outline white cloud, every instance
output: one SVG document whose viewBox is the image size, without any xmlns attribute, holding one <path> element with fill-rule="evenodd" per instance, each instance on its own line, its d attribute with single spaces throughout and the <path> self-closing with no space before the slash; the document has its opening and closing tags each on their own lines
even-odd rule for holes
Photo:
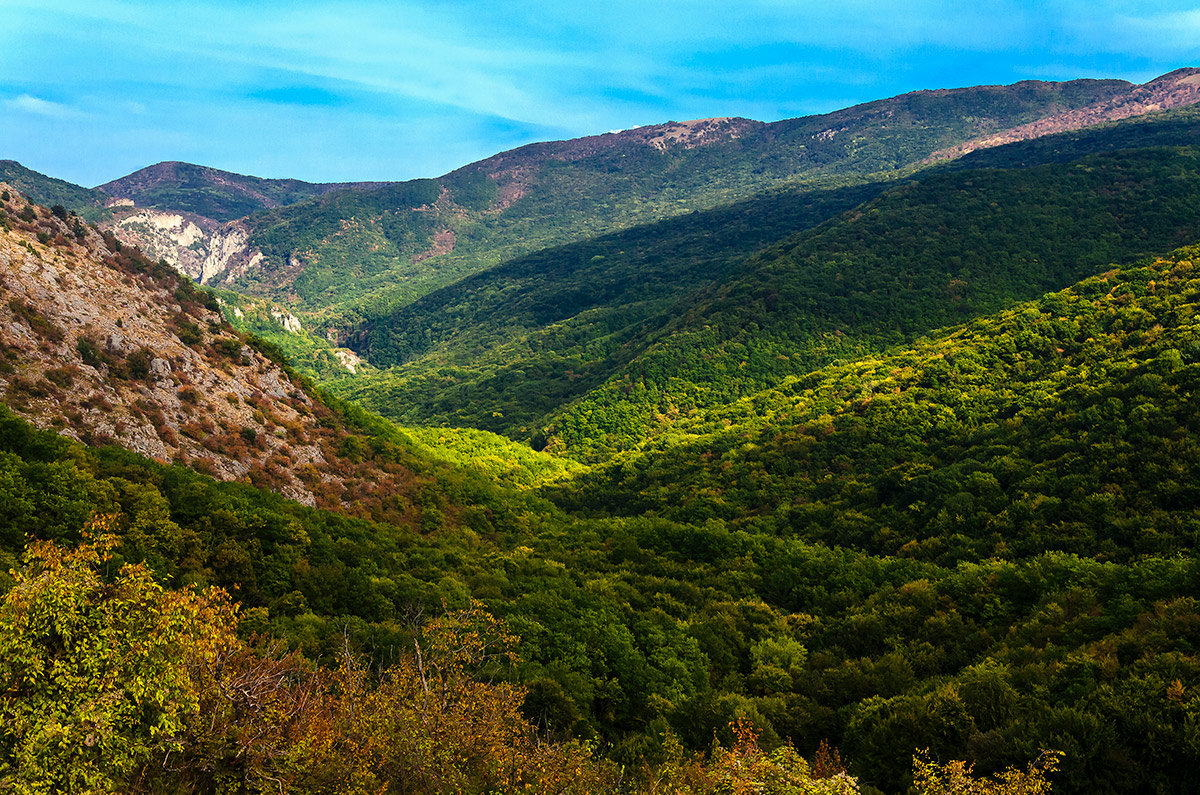
<svg viewBox="0 0 1200 795">
<path fill-rule="evenodd" d="M 80 111 L 67 105 L 43 99 L 27 94 L 22 94 L 14 98 L 3 100 L 2 104 L 7 109 L 34 115 L 58 119 L 66 119 L 79 118 L 85 115 Z"/>
</svg>

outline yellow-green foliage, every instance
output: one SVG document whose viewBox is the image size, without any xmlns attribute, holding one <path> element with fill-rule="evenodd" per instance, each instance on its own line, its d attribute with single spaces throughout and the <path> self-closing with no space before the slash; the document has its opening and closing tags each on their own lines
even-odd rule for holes
<svg viewBox="0 0 1200 795">
<path fill-rule="evenodd" d="M 195 666 L 210 661 L 233 643 L 234 608 L 222 591 L 165 591 L 142 565 L 125 565 L 111 578 L 103 572 L 111 537 L 102 537 L 99 543 L 67 551 L 41 541 L 31 545 L 0 610 L 0 790 L 27 793 L 111 791 L 154 758 L 163 758 L 179 747 L 179 733 L 198 708 L 199 697 L 190 674 Z M 107 530 L 107 521 L 93 521 L 93 531 Z"/>
<path fill-rule="evenodd" d="M 477 470 L 487 476 L 503 482 L 521 486 L 536 487 L 559 480 L 571 474 L 583 470 L 583 466 L 572 460 L 533 450 L 527 446 L 490 432 L 467 428 L 414 428 L 403 430 L 420 445 L 419 450 L 433 458 Z"/>
<path fill-rule="evenodd" d="M 710 793 L 724 795 L 856 795 L 860 791 L 857 781 L 841 769 L 823 771 L 815 769 L 788 744 L 768 753 L 759 746 L 758 734 L 750 724 L 740 720 L 730 726 L 735 739 L 728 749 L 717 744 L 707 759 L 698 755 L 687 757 L 676 740 L 670 736 L 666 745 L 667 759 L 661 764 L 643 771 L 643 783 L 645 795 L 698 795 Z"/>
<path fill-rule="evenodd" d="M 932 761 L 927 750 L 916 753 L 913 762 L 914 788 L 919 795 L 1047 795 L 1052 790 L 1048 775 L 1056 771 L 1063 755 L 1054 751 L 1046 751 L 1025 769 L 1010 768 L 992 777 L 977 778 L 972 775 L 972 765 L 957 760 L 942 764 Z"/>
<path fill-rule="evenodd" d="M 516 685 L 487 683 L 481 676 L 496 652 L 506 659 L 513 641 L 501 623 L 476 608 L 432 621 L 414 644 L 414 653 L 378 673 L 346 652 L 335 670 L 314 669 L 297 657 L 258 652 L 236 639 L 236 610 L 223 591 L 172 591 L 157 584 L 143 565 L 125 565 L 112 577 L 106 572 L 113 536 L 68 551 L 44 542 L 32 543 L 0 609 L 0 791 L 22 793 L 95 792 L 463 792 L 489 791 L 584 792 L 608 790 L 608 775 L 579 743 L 544 743 L 519 713 L 524 691 Z M 93 521 L 92 530 L 106 531 L 108 521 Z"/>
</svg>

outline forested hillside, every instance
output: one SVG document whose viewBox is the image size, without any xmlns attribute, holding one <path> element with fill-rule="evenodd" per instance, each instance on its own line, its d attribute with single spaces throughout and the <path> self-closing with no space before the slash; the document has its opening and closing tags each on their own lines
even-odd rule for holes
<svg viewBox="0 0 1200 795">
<path fill-rule="evenodd" d="M 877 194 L 885 186 L 873 184 L 840 189 L 771 191 L 747 201 L 519 258 L 432 294 L 394 314 L 370 322 L 357 334 L 342 340 L 374 365 L 353 378 L 338 372 L 325 380 L 333 391 L 410 424 L 438 421 L 517 433 L 527 438 L 545 414 L 598 386 L 662 334 L 681 301 L 736 270 L 746 255 L 804 228 L 815 226 Z"/>
<path fill-rule="evenodd" d="M 297 202 L 337 190 L 356 188 L 369 190 L 382 187 L 388 183 L 311 183 L 293 179 L 266 179 L 227 172 L 188 163 L 165 162 L 153 165 L 99 186 L 95 190 L 107 196 L 130 201 L 137 207 L 196 215 L 219 222 L 227 222 L 259 211 Z"/>
<path fill-rule="evenodd" d="M 776 186 L 803 181 L 825 186 L 855 183 L 917 164 L 939 148 L 1066 110 L 1104 102 L 1131 90 L 1123 81 L 1078 80 L 1065 83 L 1035 82 L 907 94 L 831 113 L 766 124 L 743 119 L 717 119 L 655 125 L 576 140 L 534 144 L 472 164 L 435 180 L 419 180 L 379 191 L 344 193 L 251 217 L 252 240 L 267 256 L 262 268 L 237 279 L 236 288 L 274 299 L 288 298 L 306 312 L 332 308 L 333 314 L 321 313 L 325 323 L 342 328 L 364 310 L 371 314 L 408 303 L 425 293 L 522 254 L 693 211 L 726 204 Z"/>
<path fill-rule="evenodd" d="M 682 519 L 768 545 L 784 538 L 830 551 L 837 563 L 774 557 L 757 582 L 762 599 L 811 615 L 805 667 L 780 689 L 788 717 L 825 715 L 858 754 L 884 753 L 891 744 L 924 731 L 956 733 L 979 754 L 999 754 L 1036 736 L 1055 736 L 1076 774 L 1116 788 L 1153 789 L 1131 746 L 1119 751 L 1109 744 L 1124 735 L 1166 743 L 1161 760 L 1183 765 L 1200 750 L 1170 715 L 1194 711 L 1196 627 L 1193 554 L 1200 522 L 1192 489 L 1200 462 L 1195 440 L 1200 427 L 1193 399 L 1200 367 L 1196 312 L 1200 294 L 1194 247 L 1144 267 L 1115 271 L 892 355 L 830 367 L 712 414 L 687 432 L 605 467 L 557 493 L 564 506 L 589 513 Z M 907 571 L 882 591 L 862 590 L 861 580 Z M 972 692 L 987 692 L 988 707 L 968 705 Z M 863 687 L 848 713 L 845 687 Z M 881 569 L 855 569 L 867 554 Z M 1182 766 L 1158 779 L 1183 781 Z"/>
<path fill-rule="evenodd" d="M 746 261 L 737 275 L 713 288 L 680 317 L 670 335 L 612 377 L 603 387 L 552 417 L 546 434 L 557 449 L 592 457 L 627 448 L 650 428 L 666 425 L 679 415 L 741 397 L 790 375 L 803 373 L 839 358 L 856 357 L 912 340 L 916 336 L 1066 285 L 1112 263 L 1126 262 L 1200 237 L 1200 162 L 1191 148 L 1124 151 L 1067 164 L 1021 169 L 958 173 L 926 179 L 881 195 L 842 220 L 785 242 Z"/>
<path fill-rule="evenodd" d="M 1193 149 L 1177 145 L 1196 139 L 1194 113 L 1150 123 L 1126 122 L 1079 143 L 1079 137 L 1015 145 L 973 155 L 1007 167 L 930 174 L 898 186 L 880 184 L 826 191 L 799 190 L 770 193 L 751 201 L 521 258 L 442 290 L 365 326 L 362 337 L 345 340 L 375 365 L 393 367 L 328 379 L 331 389 L 406 423 L 445 423 L 485 428 L 578 456 L 599 458 L 637 443 L 650 430 L 842 357 L 882 350 L 918 335 L 1069 284 L 1107 265 L 1170 249 L 1199 235 L 1200 178 Z M 1141 140 L 1176 143 L 1176 148 L 1125 148 Z M 1106 149 L 1111 152 L 1074 160 L 1063 153 Z M 849 213 L 848 204 L 885 191 Z"/>
</svg>

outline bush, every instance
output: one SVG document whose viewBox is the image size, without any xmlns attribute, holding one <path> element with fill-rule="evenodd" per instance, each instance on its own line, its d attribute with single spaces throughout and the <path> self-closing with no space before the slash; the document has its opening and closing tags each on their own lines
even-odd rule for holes
<svg viewBox="0 0 1200 795">
<path fill-rule="evenodd" d="M 154 357 L 154 353 L 147 348 L 143 347 L 126 357 L 125 367 L 127 376 L 132 379 L 139 380 L 146 379 L 149 375 L 151 362 Z"/>
</svg>

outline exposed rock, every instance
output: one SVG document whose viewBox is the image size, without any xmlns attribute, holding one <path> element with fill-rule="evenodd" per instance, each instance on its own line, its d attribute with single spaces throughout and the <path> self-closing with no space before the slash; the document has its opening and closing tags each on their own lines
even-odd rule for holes
<svg viewBox="0 0 1200 795">
<path fill-rule="evenodd" d="M 207 284 L 230 271 L 236 263 L 246 262 L 248 267 L 253 267 L 252 260 L 261 259 L 261 253 L 249 249 L 249 231 L 236 221 L 223 227 L 212 235 L 209 243 L 208 254 L 201 266 L 199 280 L 202 284 Z"/>
<path fill-rule="evenodd" d="M 721 117 L 670 123 L 637 129 L 652 133 L 645 143 L 664 152 L 670 145 L 681 145 L 685 148 L 690 149 L 717 141 L 738 137 L 743 130 L 758 123 L 750 123 L 744 119 Z"/>
<path fill-rule="evenodd" d="M 291 313 L 278 307 L 272 307 L 270 310 L 270 316 L 287 331 L 294 334 L 300 334 L 303 330 L 301 323 L 297 317 Z"/>
<path fill-rule="evenodd" d="M 357 374 L 357 368 L 363 364 L 363 359 L 352 351 L 345 349 L 338 349 L 333 352 L 341 364 L 351 373 Z"/>
<path fill-rule="evenodd" d="M 150 209 L 140 209 L 120 215 L 108 225 L 118 239 L 127 244 L 139 247 L 152 258 L 162 260 L 180 272 L 203 284 L 211 283 L 235 271 L 244 272 L 262 259 L 261 253 L 249 247 L 249 233 L 245 226 L 236 221 L 222 225 L 203 217 Z"/>
<path fill-rule="evenodd" d="M 172 372 L 170 361 L 156 357 L 151 359 L 148 369 L 150 376 L 158 380 L 169 380 Z"/>
</svg>

